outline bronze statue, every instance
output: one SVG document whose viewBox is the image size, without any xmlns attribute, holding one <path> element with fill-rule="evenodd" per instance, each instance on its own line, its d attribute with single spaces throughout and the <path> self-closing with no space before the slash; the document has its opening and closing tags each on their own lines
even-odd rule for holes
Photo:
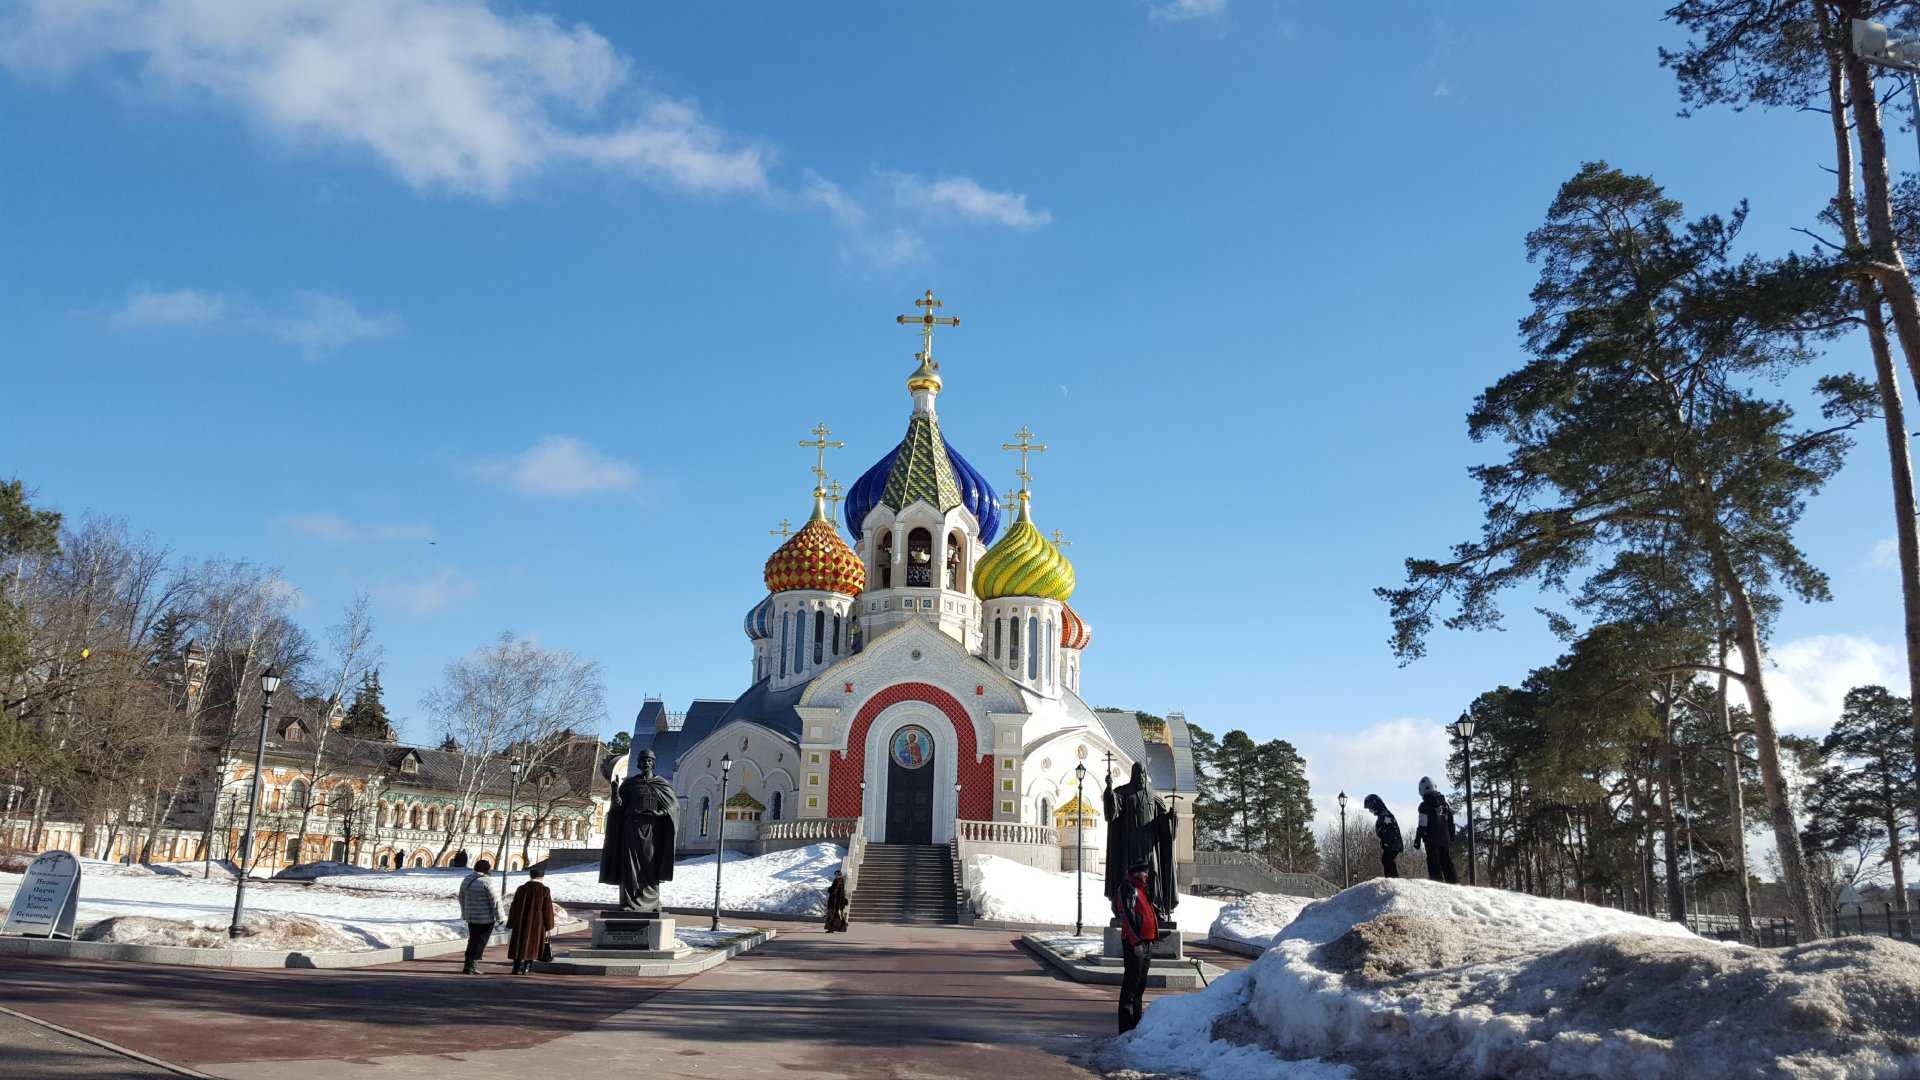
<svg viewBox="0 0 1920 1080">
<path fill-rule="evenodd" d="M 1148 868 L 1148 895 L 1163 920 L 1172 914 L 1178 900 L 1174 846 L 1178 820 L 1163 800 L 1150 787 L 1143 764 L 1134 763 L 1129 782 L 1116 790 L 1109 775 L 1103 798 L 1104 815 L 1108 825 L 1105 876 L 1106 895 L 1113 897 L 1131 868 L 1144 863 Z"/>
<path fill-rule="evenodd" d="M 679 822 L 678 799 L 667 781 L 653 774 L 655 755 L 645 749 L 639 754 L 637 771 L 616 789 L 607 817 L 599 882 L 619 886 L 619 908 L 624 911 L 657 913 L 661 910 L 659 885 L 673 878 L 675 839 Z"/>
</svg>

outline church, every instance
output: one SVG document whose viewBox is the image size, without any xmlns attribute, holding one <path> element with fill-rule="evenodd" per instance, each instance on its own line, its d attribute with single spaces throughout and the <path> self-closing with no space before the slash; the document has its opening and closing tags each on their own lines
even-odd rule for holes
<svg viewBox="0 0 1920 1080">
<path fill-rule="evenodd" d="M 944 384 L 932 352 L 935 329 L 956 324 L 929 290 L 900 321 L 919 330 L 923 347 L 906 385 L 911 401 L 904 437 L 844 492 L 827 482 L 824 451 L 842 446 L 823 425 L 800 445 L 817 449 L 811 517 L 766 559 L 765 594 L 746 610 L 744 629 L 751 653 L 750 685 L 735 698 L 697 700 L 679 714 L 650 699 L 636 716 L 632 753 L 648 749 L 684 803 L 679 845 L 687 853 L 713 849 L 721 829 L 729 848 L 770 850 L 793 841 L 861 835 L 868 844 L 952 845 L 1000 854 L 1049 870 L 1073 865 L 1077 824 L 1084 822 L 1089 862 L 1097 865 L 1101 791 L 1110 772 L 1117 786 L 1139 761 L 1181 818 L 1177 854 L 1184 871 L 1192 860 L 1191 810 L 1196 786 L 1187 729 L 1178 712 L 1163 720 L 1130 711 L 1090 709 L 1080 694 L 1092 627 L 1070 603 L 1078 581 L 1057 532 L 1050 539 L 1036 522 L 1028 455 L 1045 450 L 1023 426 L 1004 448 L 1020 455 L 1019 488 L 1004 504 L 978 469 L 943 437 L 936 405 Z M 1076 800 L 1076 766 L 1085 765 L 1084 802 Z M 828 507 L 844 503 L 845 537 Z"/>
</svg>

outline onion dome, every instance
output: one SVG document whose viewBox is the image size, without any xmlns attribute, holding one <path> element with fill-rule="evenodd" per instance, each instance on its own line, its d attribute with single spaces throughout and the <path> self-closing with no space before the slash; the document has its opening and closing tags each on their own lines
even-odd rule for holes
<svg viewBox="0 0 1920 1080">
<path fill-rule="evenodd" d="M 979 524 L 979 539 L 989 545 L 999 533 L 1000 513 L 997 494 L 983 476 L 957 451 L 943 440 L 936 417 L 918 414 L 911 419 L 905 439 L 864 473 L 850 488 L 845 501 L 845 520 L 855 540 L 862 538 L 862 522 L 875 506 L 885 505 L 896 511 L 923 500 L 943 512 L 959 505 L 968 510 Z"/>
<path fill-rule="evenodd" d="M 864 588 L 866 575 L 864 564 L 841 537 L 825 509 L 824 491 L 816 488 L 814 513 L 808 523 L 770 556 L 765 565 L 764 578 L 767 588 L 774 593 L 793 590 L 817 590 L 857 596 Z"/>
<path fill-rule="evenodd" d="M 1075 573 L 1071 564 L 1053 543 L 1043 536 L 1031 521 L 1028 492 L 1021 491 L 1015 521 L 1005 536 L 976 565 L 973 578 L 976 593 L 983 601 L 1014 596 L 1040 597 L 1065 602 L 1075 588 Z"/>
<path fill-rule="evenodd" d="M 769 595 L 750 609 L 744 618 L 743 625 L 746 636 L 753 641 L 768 640 L 772 635 L 771 615 L 773 597 Z"/>
<path fill-rule="evenodd" d="M 1063 603 L 1062 608 L 1061 647 L 1069 649 L 1083 649 L 1090 643 L 1091 635 L 1090 627 L 1071 606 Z"/>
</svg>

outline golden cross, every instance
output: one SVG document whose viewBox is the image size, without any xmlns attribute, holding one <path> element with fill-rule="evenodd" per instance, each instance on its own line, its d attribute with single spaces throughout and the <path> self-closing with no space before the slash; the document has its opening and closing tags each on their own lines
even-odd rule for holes
<svg viewBox="0 0 1920 1080">
<path fill-rule="evenodd" d="M 817 453 L 816 465 L 811 469 L 818 481 L 818 485 L 824 489 L 828 475 L 824 468 L 825 451 L 830 448 L 844 448 L 845 442 L 836 440 L 829 440 L 825 437 L 833 432 L 822 422 L 810 431 L 816 437 L 811 440 L 800 440 L 799 445 L 804 448 L 815 448 Z"/>
<path fill-rule="evenodd" d="M 837 505 L 845 499 L 843 486 L 837 481 L 832 481 L 825 490 L 824 497 L 829 506 L 835 507 L 837 513 Z"/>
<path fill-rule="evenodd" d="M 1008 492 L 1000 501 L 998 505 L 1002 511 L 1009 515 L 1013 515 L 1017 511 L 1019 503 L 1018 494 L 1014 492 Z"/>
<path fill-rule="evenodd" d="M 783 518 L 780 523 L 779 528 L 770 531 L 769 535 L 777 537 L 783 541 L 792 536 L 792 532 L 789 519 Z"/>
<path fill-rule="evenodd" d="M 930 288 L 922 297 L 914 301 L 915 306 L 923 309 L 919 315 L 899 315 L 896 320 L 899 325 L 919 325 L 923 338 L 923 350 L 915 357 L 938 370 L 932 359 L 932 346 L 934 326 L 958 327 L 960 321 L 958 317 L 937 316 L 934 312 L 943 306 L 943 302 L 935 298 Z"/>
<path fill-rule="evenodd" d="M 1051 539 L 1056 547 L 1068 547 L 1072 546 L 1072 541 L 1066 539 L 1060 529 L 1052 530 Z"/>
<path fill-rule="evenodd" d="M 1028 454 L 1044 452 L 1048 449 L 1046 445 L 1032 442 L 1034 433 L 1024 426 L 1014 434 L 1015 442 L 1003 444 L 1003 450 L 1019 452 L 1021 461 L 1020 466 L 1016 472 L 1022 483 L 1021 491 L 1029 490 L 1032 477 L 1028 469 Z"/>
</svg>

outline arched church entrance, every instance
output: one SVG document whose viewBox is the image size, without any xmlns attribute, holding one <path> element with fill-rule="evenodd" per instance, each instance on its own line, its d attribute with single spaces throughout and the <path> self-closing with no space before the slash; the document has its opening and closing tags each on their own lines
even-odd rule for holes
<svg viewBox="0 0 1920 1080">
<path fill-rule="evenodd" d="M 886 842 L 894 844 L 931 844 L 934 801 L 934 741 L 930 732 L 917 724 L 908 724 L 895 731 L 889 740 L 888 757 Z"/>
</svg>

